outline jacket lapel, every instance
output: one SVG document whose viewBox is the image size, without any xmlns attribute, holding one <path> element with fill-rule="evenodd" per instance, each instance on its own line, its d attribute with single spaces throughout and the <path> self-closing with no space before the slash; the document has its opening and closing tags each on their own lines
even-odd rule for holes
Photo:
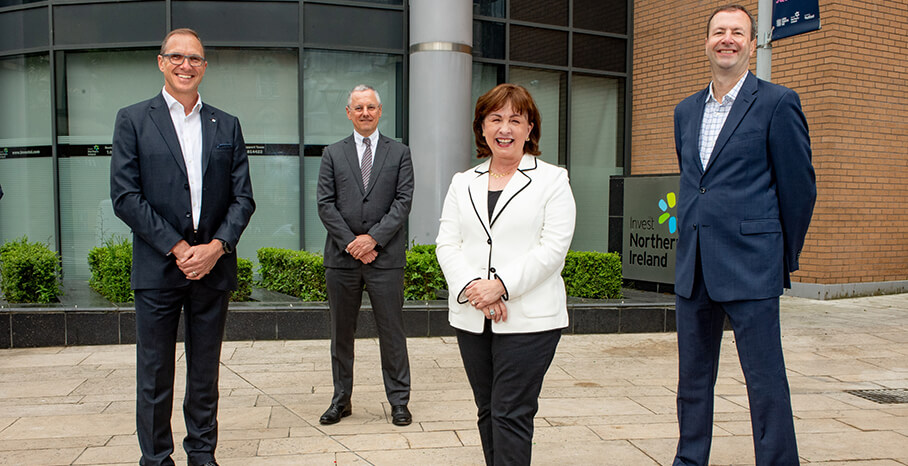
<svg viewBox="0 0 908 466">
<path fill-rule="evenodd" d="M 470 200 L 477 218 L 488 236 L 490 226 L 489 222 L 488 201 L 488 185 L 489 181 L 488 169 L 491 161 L 486 161 L 473 169 L 477 176 L 470 182 L 468 189 Z"/>
<path fill-rule="evenodd" d="M 524 155 L 516 172 L 511 178 L 505 187 L 495 207 L 492 219 L 490 226 L 494 224 L 504 210 L 516 196 L 522 192 L 532 181 L 530 173 L 537 168 L 538 160 L 535 156 Z"/>
<path fill-rule="evenodd" d="M 206 110 L 204 103 L 200 112 L 202 135 L 202 172 L 203 178 L 206 173 L 210 158 L 211 151 L 214 143 L 215 135 L 219 123 L 212 110 Z"/>
<path fill-rule="evenodd" d="M 724 146 L 741 122 L 752 104 L 756 96 L 757 86 L 756 77 L 748 72 L 748 74 L 734 102 L 727 118 L 720 132 L 713 150 L 711 154 L 705 171 L 711 167 Z M 702 114 L 700 119 L 696 121 L 702 121 Z"/>
<path fill-rule="evenodd" d="M 688 120 L 689 131 L 693 133 L 693 137 L 690 140 L 694 142 L 695 150 L 691 151 L 691 154 L 694 158 L 693 163 L 698 169 L 701 175 L 704 173 L 704 168 L 700 159 L 699 150 L 699 143 L 701 135 L 703 117 L 705 112 L 705 104 L 709 94 L 709 84 L 697 97 L 698 106 L 697 104 L 696 107 L 697 113 L 693 119 Z"/>
<path fill-rule="evenodd" d="M 149 108 L 149 114 L 171 152 L 173 158 L 185 177 L 187 172 L 181 149 L 170 114 L 162 94 L 159 94 L 153 101 Z"/>
<path fill-rule="evenodd" d="M 365 194 L 362 182 L 362 171 L 359 162 L 354 137 L 352 135 L 344 140 L 343 152 L 352 173 L 356 179 L 356 184 L 361 194 Z"/>
</svg>

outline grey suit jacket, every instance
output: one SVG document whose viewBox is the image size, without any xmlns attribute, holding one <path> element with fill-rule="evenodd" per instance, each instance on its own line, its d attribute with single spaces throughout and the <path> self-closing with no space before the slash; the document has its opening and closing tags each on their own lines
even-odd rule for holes
<svg viewBox="0 0 908 466">
<path fill-rule="evenodd" d="M 317 187 L 317 202 L 319 215 L 327 231 L 324 259 L 325 267 L 355 268 L 363 264 L 345 251 L 347 245 L 359 235 L 368 234 L 376 240 L 378 256 L 370 265 L 377 268 L 401 268 L 406 264 L 406 224 L 411 206 L 414 183 L 413 170 L 409 147 L 381 134 L 376 146 L 368 190 L 364 188 L 353 134 L 346 138 L 325 148 L 322 158 Z"/>
</svg>

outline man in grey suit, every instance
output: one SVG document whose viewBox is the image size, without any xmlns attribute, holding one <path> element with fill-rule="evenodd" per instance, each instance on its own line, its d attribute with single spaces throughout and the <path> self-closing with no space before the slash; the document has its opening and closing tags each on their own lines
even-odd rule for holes
<svg viewBox="0 0 908 466">
<path fill-rule="evenodd" d="M 352 135 L 325 148 L 320 169 L 317 190 L 318 213 L 327 231 L 324 259 L 328 296 L 332 325 L 331 351 L 334 393 L 330 407 L 320 418 L 320 424 L 334 424 L 352 413 L 351 397 L 353 383 L 354 335 L 364 287 L 369 294 L 379 338 L 383 379 L 391 409 L 392 423 L 401 426 L 409 425 L 413 419 L 407 407 L 410 391 L 410 372 L 402 315 L 406 239 L 405 226 L 411 206 L 414 181 L 410 150 L 404 145 L 379 133 L 377 128 L 382 112 L 380 95 L 370 86 L 358 85 L 349 94 L 346 111 L 355 129 Z"/>
</svg>

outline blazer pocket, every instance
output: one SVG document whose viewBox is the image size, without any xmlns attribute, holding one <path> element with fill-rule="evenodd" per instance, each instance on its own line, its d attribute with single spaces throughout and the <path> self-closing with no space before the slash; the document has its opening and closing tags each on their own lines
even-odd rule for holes
<svg viewBox="0 0 908 466">
<path fill-rule="evenodd" d="M 221 143 L 216 146 L 216 150 L 221 150 L 232 149 L 233 147 L 233 145 L 229 143 Z"/>
<path fill-rule="evenodd" d="M 749 220 L 741 222 L 740 227 L 741 234 L 745 235 L 749 235 L 771 233 L 782 233 L 781 222 L 777 219 L 762 219 L 760 220 Z"/>
</svg>

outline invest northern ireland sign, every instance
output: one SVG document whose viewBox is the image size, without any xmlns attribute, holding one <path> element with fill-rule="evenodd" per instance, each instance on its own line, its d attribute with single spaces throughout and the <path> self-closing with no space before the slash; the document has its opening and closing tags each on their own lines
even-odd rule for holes
<svg viewBox="0 0 908 466">
<path fill-rule="evenodd" d="M 677 195 L 679 184 L 679 175 L 660 175 L 656 176 L 630 176 L 624 178 L 622 258 L 623 275 L 625 279 L 640 280 L 662 283 L 674 283 L 675 252 L 677 245 Z"/>
</svg>

